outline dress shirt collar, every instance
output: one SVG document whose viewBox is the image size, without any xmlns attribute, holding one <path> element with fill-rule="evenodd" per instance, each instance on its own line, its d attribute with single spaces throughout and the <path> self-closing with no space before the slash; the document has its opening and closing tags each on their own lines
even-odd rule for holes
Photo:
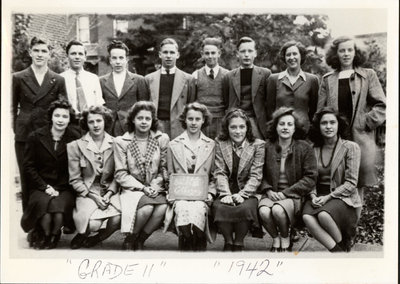
<svg viewBox="0 0 400 284">
<path fill-rule="evenodd" d="M 211 68 L 209 66 L 205 65 L 205 70 L 208 77 L 210 74 L 210 70 L 212 69 L 214 74 L 214 78 L 216 77 L 218 73 L 220 68 L 218 64 L 215 67 Z"/>
<path fill-rule="evenodd" d="M 249 142 L 248 142 L 246 138 L 238 147 L 233 141 L 231 141 L 232 143 L 232 147 L 236 154 L 240 157 L 243 151 L 248 145 Z"/>
<path fill-rule="evenodd" d="M 169 69 L 169 74 L 175 74 L 176 70 L 176 66 L 173 67 Z M 161 74 L 167 74 L 166 72 L 166 68 L 162 66 L 161 69 Z"/>
</svg>

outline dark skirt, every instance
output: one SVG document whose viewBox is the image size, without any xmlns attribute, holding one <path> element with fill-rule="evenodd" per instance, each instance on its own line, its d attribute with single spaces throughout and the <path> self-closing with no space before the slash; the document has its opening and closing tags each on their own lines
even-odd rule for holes
<svg viewBox="0 0 400 284">
<path fill-rule="evenodd" d="M 145 195 L 142 196 L 139 201 L 137 208 L 138 209 L 146 205 L 152 205 L 167 204 L 167 201 L 164 193 L 161 193 L 154 198 L 149 197 Z"/>
<path fill-rule="evenodd" d="M 341 231 L 343 240 L 346 242 L 350 241 L 356 234 L 356 229 L 358 220 L 355 208 L 348 205 L 340 199 L 334 198 L 327 202 L 324 206 L 317 208 L 313 208 L 309 199 L 305 204 L 303 211 L 303 215 L 314 215 L 314 216 L 323 211 L 327 212 L 333 219 L 340 230 Z"/>
<path fill-rule="evenodd" d="M 234 206 L 221 203 L 220 200 L 222 198 L 217 198 L 212 205 L 212 211 L 214 219 L 214 222 L 223 222 L 236 223 L 245 221 L 249 221 L 252 223 L 252 227 L 259 227 L 258 215 L 257 211 L 258 201 L 256 197 L 251 197 L 243 200 L 245 201 L 242 204 Z"/>
<path fill-rule="evenodd" d="M 64 226 L 73 231 L 75 228 L 72 216 L 72 211 L 74 207 L 75 203 L 75 198 L 74 193 L 70 190 L 59 191 L 59 196 L 55 197 L 50 196 L 43 191 L 38 190 L 34 190 L 30 195 L 27 207 L 22 217 L 21 221 L 21 225 L 24 231 L 28 232 L 36 226 L 38 221 L 47 213 L 63 213 L 64 217 Z"/>
</svg>

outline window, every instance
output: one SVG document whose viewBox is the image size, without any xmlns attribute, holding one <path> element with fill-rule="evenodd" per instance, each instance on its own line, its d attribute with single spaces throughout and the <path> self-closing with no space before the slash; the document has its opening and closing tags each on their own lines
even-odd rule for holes
<svg viewBox="0 0 400 284">
<path fill-rule="evenodd" d="M 113 37 L 117 37 L 118 35 L 118 33 L 127 33 L 128 31 L 128 21 L 126 20 L 122 20 L 114 19 L 113 24 Z"/>
<path fill-rule="evenodd" d="M 77 39 L 83 43 L 90 43 L 90 35 L 89 20 L 89 16 L 81 16 L 78 18 L 77 25 Z"/>
</svg>

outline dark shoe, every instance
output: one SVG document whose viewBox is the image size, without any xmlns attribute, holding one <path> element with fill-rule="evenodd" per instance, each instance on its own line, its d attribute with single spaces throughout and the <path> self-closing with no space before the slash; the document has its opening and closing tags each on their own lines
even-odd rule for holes
<svg viewBox="0 0 400 284">
<path fill-rule="evenodd" d="M 47 244 L 46 242 L 45 249 L 53 249 L 57 247 L 59 239 L 61 234 L 59 234 L 53 235 L 53 233 L 50 237 L 50 239 Z"/>
<path fill-rule="evenodd" d="M 41 235 L 39 239 L 35 240 L 37 241 L 33 243 L 33 247 L 36 249 L 40 249 L 40 250 L 45 248 L 46 244 L 49 243 L 50 239 L 51 236 L 49 236 Z"/>
<path fill-rule="evenodd" d="M 83 245 L 83 244 L 87 238 L 87 236 L 83 234 L 79 234 L 79 232 L 72 240 L 70 246 L 71 249 L 78 249 L 82 247 Z"/>
<path fill-rule="evenodd" d="M 225 243 L 224 246 L 223 251 L 228 251 L 232 252 L 233 250 L 233 244 L 227 243 Z"/>
<path fill-rule="evenodd" d="M 328 250 L 333 253 L 340 252 L 344 252 L 342 248 L 337 244 L 335 244 L 335 245 L 332 249 Z"/>
<path fill-rule="evenodd" d="M 193 240 L 192 249 L 195 251 L 206 251 L 207 244 L 207 240 L 205 236 L 202 236 L 200 237 L 196 235 L 194 235 L 192 236 Z"/>
<path fill-rule="evenodd" d="M 244 246 L 242 245 L 238 245 L 234 244 L 233 247 L 233 251 L 235 252 L 239 252 L 244 250 Z"/>
<path fill-rule="evenodd" d="M 128 234 L 125 239 L 123 243 L 122 248 L 124 250 L 135 250 L 136 248 L 135 242 L 137 237 L 137 234 L 133 234 L 129 233 Z"/>
<path fill-rule="evenodd" d="M 281 248 L 280 247 L 279 252 L 289 252 L 289 248 Z"/>
<path fill-rule="evenodd" d="M 86 248 L 94 247 L 95 246 L 102 241 L 99 237 L 99 234 L 96 234 L 96 235 L 86 238 L 87 239 L 83 242 L 83 246 Z"/>
<path fill-rule="evenodd" d="M 280 250 L 280 248 L 274 247 L 273 246 L 270 248 L 270 252 L 279 252 Z"/>
<path fill-rule="evenodd" d="M 143 250 L 144 248 L 144 243 L 148 238 L 151 235 L 144 232 L 140 232 L 138 237 L 137 238 L 136 242 L 137 246 L 137 250 Z"/>
<path fill-rule="evenodd" d="M 180 236 L 179 237 L 179 249 L 182 251 L 191 251 L 193 249 L 194 241 L 192 236 L 190 237 L 186 237 L 182 235 Z"/>
<path fill-rule="evenodd" d="M 33 248 L 37 247 L 37 242 L 38 242 L 44 237 L 41 231 L 35 228 L 29 232 L 27 236 L 27 240 L 29 244 L 29 247 L 33 247 Z"/>
<path fill-rule="evenodd" d="M 297 231 L 297 230 L 292 227 L 291 230 L 290 235 L 290 239 L 292 243 L 297 242 L 299 241 L 300 237 Z"/>
</svg>

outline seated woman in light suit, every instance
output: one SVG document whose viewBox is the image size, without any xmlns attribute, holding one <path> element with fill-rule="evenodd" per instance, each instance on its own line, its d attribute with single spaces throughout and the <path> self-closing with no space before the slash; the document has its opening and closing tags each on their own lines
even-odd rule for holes
<svg viewBox="0 0 400 284">
<path fill-rule="evenodd" d="M 203 174 L 208 176 L 208 196 L 206 200 L 202 201 L 179 200 L 173 201 L 173 205 L 167 211 L 165 223 L 165 229 L 168 229 L 174 215 L 174 220 L 176 228 L 180 236 L 179 243 L 180 249 L 185 251 L 190 250 L 206 250 L 207 240 L 213 242 L 209 229 L 208 222 L 208 214 L 209 208 L 208 204 L 212 201 L 215 194 L 215 185 L 213 177 L 215 142 L 203 134 L 201 129 L 207 126 L 210 120 L 210 113 L 205 105 L 195 102 L 185 106 L 183 111 L 179 118 L 185 131 L 169 143 L 167 160 L 169 174 L 177 173 L 188 174 Z"/>
<path fill-rule="evenodd" d="M 121 205 L 122 211 L 121 232 L 127 234 L 123 244 L 123 250 L 135 250 L 144 248 L 144 242 L 155 230 L 159 228 L 164 218 L 167 207 L 167 202 L 165 196 L 165 181 L 168 179 L 166 157 L 167 147 L 169 140 L 168 135 L 157 130 L 158 121 L 156 117 L 156 110 L 155 106 L 152 102 L 144 101 L 139 101 L 133 105 L 129 111 L 127 124 L 129 130 L 122 136 L 115 138 L 115 162 L 116 166 L 115 177 L 117 181 L 121 186 Z"/>
<path fill-rule="evenodd" d="M 261 183 L 264 158 L 264 141 L 254 138 L 250 120 L 243 110 L 239 109 L 233 109 L 228 111 L 223 120 L 222 127 L 222 132 L 216 142 L 216 167 L 215 174 L 217 185 L 217 193 L 219 196 L 212 205 L 214 220 L 225 239 L 224 251 L 239 251 L 243 250 L 243 240 L 252 225 L 259 228 L 257 213 L 257 199 L 255 195 L 257 189 Z"/>
<path fill-rule="evenodd" d="M 114 178 L 114 167 L 113 146 L 114 138 L 104 131 L 112 122 L 112 115 L 110 110 L 104 106 L 97 105 L 83 111 L 80 123 L 81 129 L 88 132 L 81 138 L 72 142 L 67 145 L 69 172 L 69 181 L 73 188 L 77 192 L 76 205 L 73 212 L 74 222 L 78 233 L 71 242 L 71 249 L 77 249 L 81 247 L 91 247 L 104 240 L 120 228 L 120 200 L 118 190 L 118 186 Z M 105 220 L 107 224 L 105 229 L 100 229 Z M 91 232 L 98 232 L 98 234 L 88 237 Z"/>
</svg>

